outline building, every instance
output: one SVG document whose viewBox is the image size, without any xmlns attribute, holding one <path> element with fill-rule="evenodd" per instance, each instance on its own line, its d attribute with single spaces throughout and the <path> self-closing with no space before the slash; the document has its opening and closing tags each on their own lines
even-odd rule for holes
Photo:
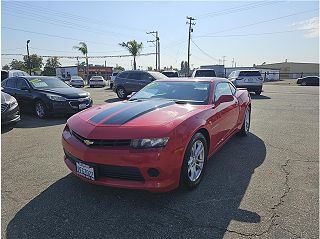
<svg viewBox="0 0 320 239">
<path fill-rule="evenodd" d="M 56 76 L 57 76 L 63 79 L 70 80 L 71 76 L 73 76 L 77 75 L 83 78 L 84 79 L 86 78 L 85 71 L 85 66 L 65 66 L 63 67 L 57 67 L 56 70 Z M 91 76 L 99 75 L 103 76 L 105 80 L 109 80 L 111 77 L 113 71 L 113 67 L 104 66 L 96 65 L 89 65 L 89 78 L 93 77 Z"/>
<path fill-rule="evenodd" d="M 265 68 L 272 69 L 276 69 L 280 70 L 280 78 L 284 79 L 285 78 L 298 78 L 304 76 L 315 76 L 313 75 L 319 76 L 319 63 L 306 63 L 290 62 L 284 61 L 286 62 L 268 64 L 256 65 L 255 67 L 259 69 L 267 69 Z"/>
</svg>

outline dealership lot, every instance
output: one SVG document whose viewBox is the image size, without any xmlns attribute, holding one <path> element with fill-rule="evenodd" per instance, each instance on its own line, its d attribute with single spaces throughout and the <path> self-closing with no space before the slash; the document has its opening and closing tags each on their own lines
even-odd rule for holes
<svg viewBox="0 0 320 239">
<path fill-rule="evenodd" d="M 156 238 L 318 238 L 318 187 L 319 183 L 318 170 L 319 100 L 318 87 L 306 87 L 266 84 L 261 96 L 253 95 L 251 135 L 245 138 L 234 137 L 210 161 L 204 178 L 200 186 L 192 192 L 178 190 L 163 194 L 152 194 L 148 192 L 101 187 L 87 184 L 70 174 L 62 159 L 61 133 L 67 118 L 55 118 L 39 120 L 29 115 L 22 115 L 22 120 L 12 129 L 2 129 L 2 223 L 1 227 L 3 238 Z M 92 94 L 94 104 L 110 103 L 118 100 L 115 93 L 106 88 L 84 88 Z"/>
</svg>

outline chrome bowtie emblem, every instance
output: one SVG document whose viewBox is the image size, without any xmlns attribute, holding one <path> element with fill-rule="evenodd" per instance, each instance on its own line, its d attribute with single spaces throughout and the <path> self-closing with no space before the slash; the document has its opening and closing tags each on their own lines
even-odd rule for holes
<svg viewBox="0 0 320 239">
<path fill-rule="evenodd" d="M 86 145 L 90 146 L 89 145 L 95 144 L 94 143 L 94 142 L 86 139 L 83 141 Z"/>
</svg>

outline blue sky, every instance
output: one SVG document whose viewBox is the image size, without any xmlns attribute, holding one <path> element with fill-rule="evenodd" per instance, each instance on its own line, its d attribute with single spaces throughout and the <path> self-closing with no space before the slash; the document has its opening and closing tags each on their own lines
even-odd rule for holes
<svg viewBox="0 0 320 239">
<path fill-rule="evenodd" d="M 196 18 L 192 39 L 195 44 L 191 43 L 191 66 L 195 67 L 208 64 L 217 64 L 225 57 L 225 66 L 231 66 L 233 57 L 238 66 L 251 66 L 255 64 L 281 62 L 286 60 L 297 62 L 319 62 L 319 20 L 318 15 L 319 5 L 318 1 L 216 1 L 194 2 L 190 1 L 168 2 L 161 1 L 137 2 L 130 1 L 106 2 L 72 1 L 30 2 L 2 1 L 1 18 L 1 53 L 26 53 L 26 40 L 30 39 L 30 52 L 42 55 L 75 56 L 79 55 L 72 47 L 82 40 L 87 42 L 90 56 L 106 55 L 118 55 L 127 54 L 126 50 L 121 48 L 117 43 L 134 39 L 145 44 L 142 53 L 154 52 L 154 48 L 147 40 L 153 40 L 152 36 L 145 33 L 149 31 L 158 31 L 161 45 L 161 66 L 171 66 L 180 68 L 180 62 L 187 59 L 187 45 L 188 29 L 186 16 L 191 16 Z M 127 69 L 131 69 L 131 58 L 108 58 L 106 59 L 90 59 L 91 64 L 104 64 L 105 60 L 109 66 L 121 65 Z M 155 66 L 155 56 L 140 56 L 137 60 L 137 65 L 144 69 L 148 66 Z M 75 65 L 76 59 L 59 59 L 63 65 Z M 12 56 L 2 56 L 2 65 L 11 62 Z"/>
</svg>

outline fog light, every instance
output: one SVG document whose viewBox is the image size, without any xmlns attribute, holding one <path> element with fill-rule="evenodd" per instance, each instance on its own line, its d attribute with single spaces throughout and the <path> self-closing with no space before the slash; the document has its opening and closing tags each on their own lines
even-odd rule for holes
<svg viewBox="0 0 320 239">
<path fill-rule="evenodd" d="M 150 168 L 149 170 L 148 168 L 148 173 L 150 177 L 158 177 L 159 175 L 159 171 L 158 170 L 154 168 Z"/>
</svg>

